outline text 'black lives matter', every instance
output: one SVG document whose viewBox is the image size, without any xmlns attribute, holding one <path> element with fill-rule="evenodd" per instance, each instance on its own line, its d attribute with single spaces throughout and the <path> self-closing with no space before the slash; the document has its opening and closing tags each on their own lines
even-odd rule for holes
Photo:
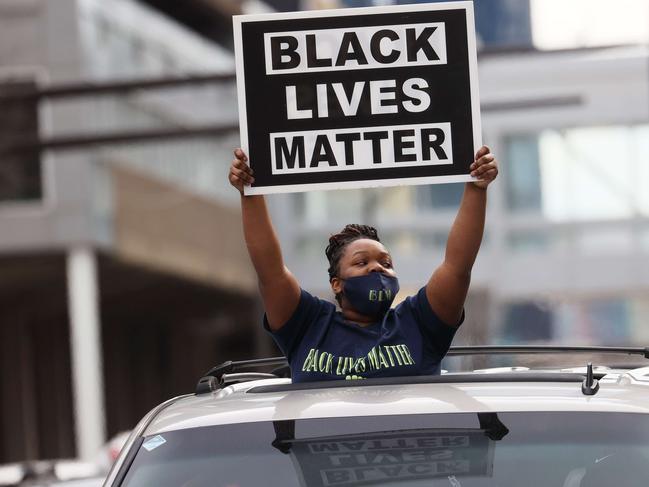
<svg viewBox="0 0 649 487">
<path fill-rule="evenodd" d="M 445 64 L 446 58 L 444 23 L 432 25 L 415 24 L 366 27 L 351 29 L 324 29 L 311 32 L 289 32 L 269 33 L 265 35 L 266 62 L 266 74 L 301 73 L 313 71 L 361 69 L 433 64 Z M 379 168 L 411 165 L 449 163 L 447 152 L 451 142 L 449 123 L 436 125 L 392 126 L 282 133 L 271 133 L 271 157 L 273 174 Z M 356 81 L 347 92 L 343 83 L 316 83 L 315 96 L 307 97 L 314 102 L 312 107 L 298 100 L 297 85 L 287 85 L 285 91 L 287 118 L 291 120 L 300 119 L 329 118 L 329 105 L 333 104 L 346 117 L 358 116 L 361 99 L 365 97 L 369 102 L 371 115 L 397 113 L 401 110 L 413 113 L 423 112 L 430 107 L 431 99 L 426 90 L 428 83 L 424 78 L 409 78 L 398 87 L 395 79 Z M 403 94 L 401 103 L 396 102 L 398 89 Z M 371 153 L 371 158 L 362 157 Z"/>
</svg>

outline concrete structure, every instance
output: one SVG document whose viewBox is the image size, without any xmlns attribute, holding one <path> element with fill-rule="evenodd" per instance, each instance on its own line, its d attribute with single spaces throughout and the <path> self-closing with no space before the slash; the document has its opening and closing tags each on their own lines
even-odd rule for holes
<svg viewBox="0 0 649 487">
<path fill-rule="evenodd" d="M 202 39 L 158 13 L 129 0 L 26 0 L 1 0 L 0 5 L 0 74 L 3 136 L 0 147 L 5 168 L 0 176 L 0 357 L 0 463 L 13 460 L 75 456 L 91 459 L 108 435 L 130 428 L 141 414 L 167 396 L 191 389 L 196 378 L 215 362 L 253 353 L 267 354 L 268 340 L 258 339 L 256 282 L 242 242 L 237 193 L 229 188 L 226 177 L 231 148 L 236 144 L 236 103 L 232 82 L 129 91 L 77 97 L 79 88 L 61 89 L 79 81 L 98 83 L 233 72 L 232 54 Z M 113 145 L 86 144 L 86 140 L 115 134 L 136 134 L 148 130 L 179 132 L 196 127 L 234 126 L 219 139 L 205 137 Z M 59 94 L 14 100 L 5 98 L 28 90 L 37 91 L 59 86 Z M 16 152 L 12 147 L 22 145 L 33 148 Z"/>
</svg>

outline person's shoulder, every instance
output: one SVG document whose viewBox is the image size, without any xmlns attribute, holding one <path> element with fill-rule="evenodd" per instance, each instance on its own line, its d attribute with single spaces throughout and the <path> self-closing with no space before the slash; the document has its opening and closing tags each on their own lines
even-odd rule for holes
<svg viewBox="0 0 649 487">
<path fill-rule="evenodd" d="M 315 293 L 307 290 L 303 288 L 300 288 L 301 294 L 301 298 L 309 300 L 312 300 L 320 302 L 335 307 L 334 303 L 328 300 L 322 298 Z"/>
<path fill-rule="evenodd" d="M 413 307 L 417 307 L 423 305 L 430 306 L 426 295 L 425 286 L 422 286 L 416 293 L 408 295 L 397 304 L 394 308 L 397 310 L 404 308 Z"/>
<path fill-rule="evenodd" d="M 426 288 L 424 285 L 415 293 L 406 297 L 395 308 L 395 313 L 403 319 L 407 319 L 409 317 L 413 317 L 416 321 L 426 323 L 441 323 L 441 321 L 430 304 L 430 303 L 426 294 Z"/>
<path fill-rule="evenodd" d="M 300 302 L 300 306 L 307 307 L 316 307 L 322 310 L 327 312 L 332 313 L 336 311 L 336 305 L 332 302 L 328 300 L 320 298 L 320 297 L 302 288 L 301 289 Z"/>
<path fill-rule="evenodd" d="M 445 323 L 436 313 L 429 301 L 426 292 L 426 285 L 413 294 L 407 297 L 394 308 L 401 317 L 413 316 L 419 324 L 424 324 L 428 327 L 433 326 L 435 327 L 448 328 L 455 330 L 464 322 L 464 310 L 458 323 L 454 324 Z"/>
</svg>

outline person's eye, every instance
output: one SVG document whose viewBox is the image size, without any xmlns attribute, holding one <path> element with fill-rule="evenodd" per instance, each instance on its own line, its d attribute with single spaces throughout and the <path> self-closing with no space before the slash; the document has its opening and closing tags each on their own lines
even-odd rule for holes
<svg viewBox="0 0 649 487">
<path fill-rule="evenodd" d="M 392 262 L 390 261 L 385 261 L 382 263 L 383 267 L 390 268 L 392 268 Z"/>
<path fill-rule="evenodd" d="M 366 265 L 366 261 L 362 260 L 359 260 L 354 263 L 355 266 L 362 266 Z"/>
</svg>

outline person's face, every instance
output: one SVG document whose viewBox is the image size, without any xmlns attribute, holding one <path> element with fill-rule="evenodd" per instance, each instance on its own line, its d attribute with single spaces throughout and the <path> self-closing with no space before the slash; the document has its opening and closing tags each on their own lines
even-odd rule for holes
<svg viewBox="0 0 649 487">
<path fill-rule="evenodd" d="M 396 276 L 393 266 L 391 257 L 388 251 L 381 243 L 371 239 L 358 239 L 347 245 L 339 262 L 338 271 L 338 275 L 331 280 L 332 291 L 337 294 L 343 291 L 344 279 L 368 274 L 371 272 L 379 272 L 391 276 Z"/>
</svg>

